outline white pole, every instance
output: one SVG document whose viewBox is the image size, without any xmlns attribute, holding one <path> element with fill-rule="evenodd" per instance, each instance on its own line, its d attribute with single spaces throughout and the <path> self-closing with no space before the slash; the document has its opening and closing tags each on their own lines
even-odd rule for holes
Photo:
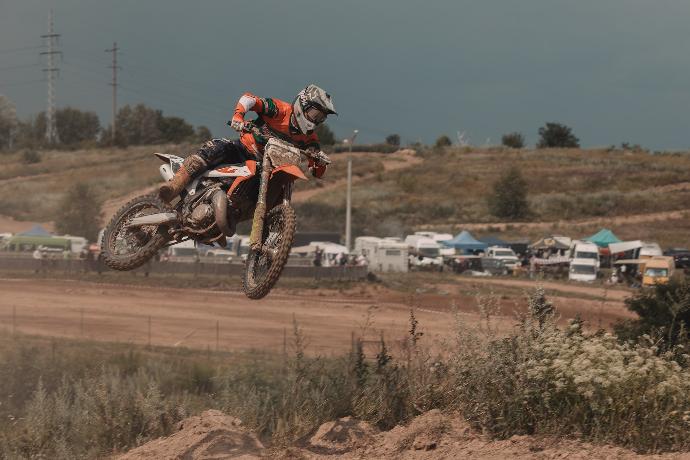
<svg viewBox="0 0 690 460">
<path fill-rule="evenodd" d="M 347 166 L 347 183 L 346 206 L 346 244 L 347 252 L 350 253 L 352 249 L 351 240 L 352 233 L 351 232 L 351 218 L 352 196 L 352 148 L 358 132 L 358 130 L 354 130 L 353 135 L 350 140 L 349 145 L 349 154 Z"/>
</svg>

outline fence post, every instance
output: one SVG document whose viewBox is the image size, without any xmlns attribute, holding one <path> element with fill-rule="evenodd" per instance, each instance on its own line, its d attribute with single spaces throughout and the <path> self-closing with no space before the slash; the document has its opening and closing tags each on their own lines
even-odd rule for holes
<svg viewBox="0 0 690 460">
<path fill-rule="evenodd" d="M 148 319 L 148 347 L 150 350 L 151 346 L 151 317 L 149 314 Z"/>
</svg>

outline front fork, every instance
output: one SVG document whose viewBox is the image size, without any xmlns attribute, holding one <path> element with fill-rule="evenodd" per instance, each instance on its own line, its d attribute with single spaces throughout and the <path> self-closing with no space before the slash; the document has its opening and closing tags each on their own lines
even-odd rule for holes
<svg viewBox="0 0 690 460">
<path fill-rule="evenodd" d="M 266 200 L 268 185 L 272 170 L 272 167 L 267 157 L 261 172 L 258 198 L 254 213 L 252 227 L 250 235 L 250 245 L 252 250 L 257 251 L 261 251 L 263 230 L 266 213 Z"/>
</svg>

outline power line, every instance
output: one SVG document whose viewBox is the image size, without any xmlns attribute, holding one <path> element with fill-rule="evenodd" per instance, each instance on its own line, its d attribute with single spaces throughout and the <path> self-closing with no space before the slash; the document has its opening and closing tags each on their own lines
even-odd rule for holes
<svg viewBox="0 0 690 460">
<path fill-rule="evenodd" d="M 28 50 L 34 50 L 38 49 L 45 48 L 45 45 L 37 45 L 32 46 L 28 46 L 10 49 L 4 49 L 0 50 L 0 53 L 11 53 Z"/>
<path fill-rule="evenodd" d="M 0 88 L 26 86 L 39 83 L 45 83 L 45 79 L 39 79 L 41 80 L 21 81 L 12 82 L 4 83 L 0 82 Z"/>
<path fill-rule="evenodd" d="M 5 71 L 10 70 L 21 69 L 26 68 L 37 67 L 41 65 L 40 63 L 32 63 L 34 64 L 29 64 L 12 66 L 4 67 L 0 67 L 0 71 Z"/>
<path fill-rule="evenodd" d="M 40 53 L 40 55 L 47 55 L 48 59 L 47 68 L 43 69 L 47 76 L 47 100 L 46 123 L 46 137 L 49 144 L 54 144 L 58 142 L 58 135 L 55 120 L 55 93 L 54 80 L 59 68 L 55 67 L 54 60 L 54 55 L 61 55 L 62 53 L 56 50 L 57 40 L 61 35 L 54 33 L 53 22 L 53 11 L 51 10 L 49 22 L 49 33 L 41 36 L 41 38 L 46 39 L 49 51 Z"/>
</svg>

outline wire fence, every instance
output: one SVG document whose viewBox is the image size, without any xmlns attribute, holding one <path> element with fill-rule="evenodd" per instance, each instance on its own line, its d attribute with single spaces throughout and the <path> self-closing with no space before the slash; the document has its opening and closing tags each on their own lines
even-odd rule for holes
<svg viewBox="0 0 690 460">
<path fill-rule="evenodd" d="M 0 270 L 19 271 L 30 271 L 36 273 L 55 273 L 74 274 L 91 272 L 92 273 L 103 273 L 111 270 L 99 260 L 87 259 L 72 259 L 48 258 L 38 259 L 0 256 Z M 242 276 L 244 269 L 244 264 L 194 262 L 151 261 L 139 268 L 132 271 L 136 273 L 170 275 L 213 276 Z M 288 277 L 354 281 L 366 279 L 368 271 L 366 266 L 293 266 L 287 265 L 284 270 L 282 276 Z"/>
</svg>

